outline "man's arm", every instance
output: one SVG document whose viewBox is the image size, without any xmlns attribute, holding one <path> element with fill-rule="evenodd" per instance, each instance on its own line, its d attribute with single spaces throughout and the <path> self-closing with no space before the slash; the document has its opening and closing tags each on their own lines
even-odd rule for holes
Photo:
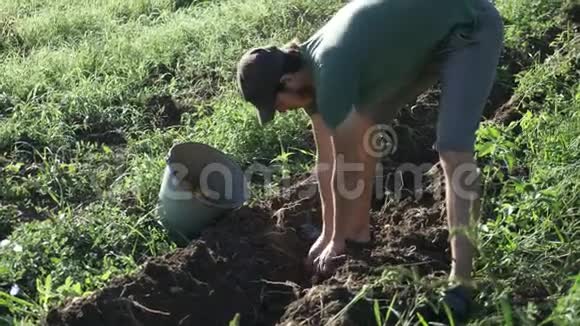
<svg viewBox="0 0 580 326">
<path fill-rule="evenodd" d="M 322 210 L 322 217 L 323 227 L 322 232 L 318 240 L 313 244 L 308 256 L 309 263 L 319 255 L 331 238 L 334 227 L 333 221 L 334 215 L 334 208 L 332 190 L 332 175 L 334 168 L 333 141 L 331 132 L 324 123 L 319 113 L 312 113 L 310 117 L 312 122 L 313 130 L 317 153 L 316 162 L 315 174 L 317 178 Z"/>
<path fill-rule="evenodd" d="M 324 274 L 330 273 L 334 269 L 335 261 L 344 254 L 347 240 L 358 242 L 368 242 L 370 238 L 370 226 L 369 213 L 376 159 L 365 151 L 364 141 L 368 131 L 373 125 L 372 121 L 367 117 L 362 116 L 353 109 L 345 121 L 338 126 L 332 133 L 333 146 L 332 150 L 335 161 L 331 184 L 334 207 L 333 231 L 330 240 L 325 248 L 315 261 L 315 268 Z"/>
</svg>

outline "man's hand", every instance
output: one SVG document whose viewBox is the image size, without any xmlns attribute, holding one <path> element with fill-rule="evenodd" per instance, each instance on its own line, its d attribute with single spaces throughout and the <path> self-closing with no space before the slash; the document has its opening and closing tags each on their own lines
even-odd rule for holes
<svg viewBox="0 0 580 326">
<path fill-rule="evenodd" d="M 318 273 L 322 275 L 327 276 L 331 274 L 335 271 L 337 267 L 345 261 L 346 257 L 344 253 L 346 248 L 345 241 L 337 241 L 331 240 L 320 254 L 314 261 L 315 269 Z"/>
</svg>

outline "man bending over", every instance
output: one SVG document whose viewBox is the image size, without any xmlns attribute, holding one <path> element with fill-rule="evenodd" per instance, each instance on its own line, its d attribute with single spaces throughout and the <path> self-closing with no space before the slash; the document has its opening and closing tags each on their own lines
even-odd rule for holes
<svg viewBox="0 0 580 326">
<path fill-rule="evenodd" d="M 319 30 L 304 43 L 294 42 L 282 48 L 271 46 L 251 49 L 243 55 L 238 65 L 238 85 L 244 98 L 257 108 L 261 124 L 271 121 L 276 113 L 303 107 L 311 118 L 317 150 L 317 174 L 322 205 L 323 230 L 320 236 L 311 247 L 306 262 L 317 271 L 326 275 L 335 269 L 334 260 L 344 254 L 349 242 L 365 243 L 371 240 L 369 215 L 376 159 L 363 145 L 366 132 L 378 124 L 390 122 L 400 108 L 439 80 L 442 88 L 437 126 L 436 147 L 446 179 L 446 208 L 452 257 L 450 279 L 460 285 L 447 290 L 445 301 L 458 315 L 467 314 L 472 276 L 472 265 L 474 253 L 473 231 L 479 212 L 479 177 L 474 155 L 475 135 L 483 108 L 492 86 L 503 40 L 503 24 L 497 10 L 486 0 L 354 0 L 345 5 Z"/>
</svg>

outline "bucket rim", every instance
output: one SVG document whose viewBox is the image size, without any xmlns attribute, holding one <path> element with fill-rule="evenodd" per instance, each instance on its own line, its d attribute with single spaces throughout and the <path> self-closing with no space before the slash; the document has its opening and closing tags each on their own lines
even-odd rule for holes
<svg viewBox="0 0 580 326">
<path fill-rule="evenodd" d="M 242 190 L 241 196 L 235 196 L 231 199 L 218 199 L 216 200 L 208 197 L 202 193 L 198 192 L 190 192 L 192 195 L 192 199 L 197 200 L 206 205 L 212 207 L 224 209 L 235 209 L 241 207 L 249 198 L 248 186 L 245 174 L 242 168 L 232 156 L 210 145 L 199 142 L 181 142 L 172 145 L 165 160 L 167 165 L 178 163 L 179 164 L 181 162 L 171 162 L 170 158 L 175 151 L 181 150 L 185 150 L 193 152 L 197 149 L 201 149 L 219 157 L 219 162 L 226 164 L 233 174 L 241 178 Z"/>
</svg>

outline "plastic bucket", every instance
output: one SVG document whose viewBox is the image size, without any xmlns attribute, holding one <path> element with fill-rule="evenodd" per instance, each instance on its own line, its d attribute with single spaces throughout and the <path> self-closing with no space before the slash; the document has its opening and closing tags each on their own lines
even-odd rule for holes
<svg viewBox="0 0 580 326">
<path fill-rule="evenodd" d="M 179 244 L 184 244 L 188 242 L 210 223 L 219 217 L 243 205 L 248 194 L 245 176 L 240 166 L 223 153 L 207 145 L 199 143 L 181 143 L 173 146 L 169 152 L 160 190 L 158 210 L 161 222 L 169 232 L 171 238 Z"/>
</svg>

